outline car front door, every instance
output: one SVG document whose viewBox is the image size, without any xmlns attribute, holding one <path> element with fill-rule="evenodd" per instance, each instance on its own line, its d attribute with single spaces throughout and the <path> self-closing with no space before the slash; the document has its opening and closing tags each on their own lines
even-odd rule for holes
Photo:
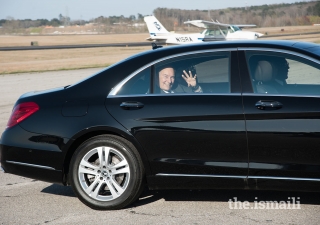
<svg viewBox="0 0 320 225">
<path fill-rule="evenodd" d="M 248 154 L 239 75 L 236 51 L 218 51 L 209 53 L 188 54 L 163 60 L 138 72 L 130 79 L 114 89 L 106 99 L 106 106 L 110 114 L 130 132 L 136 138 L 147 153 L 152 170 L 155 176 L 174 177 L 205 177 L 230 180 L 235 180 L 240 187 L 244 187 L 244 180 L 247 176 L 248 162 Z M 160 90 L 159 81 L 159 70 L 167 66 L 174 67 L 175 78 L 171 93 L 166 93 Z M 198 84 L 201 88 L 201 92 L 193 92 L 182 77 L 183 70 L 190 71 L 197 75 Z M 152 75 L 151 80 L 147 78 L 148 74 Z M 230 186 L 230 181 L 225 184 Z"/>
<path fill-rule="evenodd" d="M 248 136 L 249 159 L 249 182 L 255 187 L 260 187 L 275 188 L 284 184 L 290 184 L 292 188 L 302 188 L 291 184 L 292 182 L 315 181 L 320 181 L 320 67 L 318 61 L 309 57 L 289 51 L 269 50 L 247 50 L 245 54 L 252 87 L 252 91 L 243 94 L 244 106 Z M 239 51 L 239 55 L 244 55 L 244 51 Z M 243 79 L 247 79 L 244 74 L 242 74 Z M 241 64 L 246 66 L 246 61 Z"/>
</svg>

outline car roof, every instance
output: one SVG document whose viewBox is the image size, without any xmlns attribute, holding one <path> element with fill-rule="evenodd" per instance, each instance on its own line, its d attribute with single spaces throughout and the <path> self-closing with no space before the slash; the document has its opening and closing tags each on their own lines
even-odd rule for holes
<svg viewBox="0 0 320 225">
<path fill-rule="evenodd" d="M 308 42 L 291 41 L 287 40 L 237 40 L 239 41 L 236 40 L 232 41 L 225 41 L 207 42 L 192 44 L 181 45 L 177 46 L 172 46 L 177 48 L 182 47 L 188 47 L 192 48 L 192 47 L 204 45 L 208 48 L 213 47 L 213 48 L 218 47 L 224 46 L 235 47 L 267 47 L 265 46 L 272 47 L 279 47 L 281 46 L 292 47 L 300 49 L 306 49 L 312 47 L 317 47 L 320 45 L 319 44 Z"/>
<path fill-rule="evenodd" d="M 320 45 L 314 43 L 308 42 L 304 42 L 281 40 L 240 40 L 238 41 L 225 41 L 205 42 L 193 44 L 178 45 L 172 46 L 167 46 L 163 48 L 159 48 L 143 52 L 136 55 L 132 56 L 133 57 L 141 56 L 147 54 L 155 54 L 163 55 L 179 54 L 179 53 L 191 51 L 199 51 L 207 49 L 228 48 L 273 48 L 289 50 L 295 51 L 308 54 L 309 53 L 313 56 L 320 56 L 319 51 L 320 53 Z"/>
</svg>

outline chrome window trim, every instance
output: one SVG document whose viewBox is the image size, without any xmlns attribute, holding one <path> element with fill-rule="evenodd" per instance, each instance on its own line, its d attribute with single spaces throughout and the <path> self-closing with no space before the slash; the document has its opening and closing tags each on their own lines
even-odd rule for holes
<svg viewBox="0 0 320 225">
<path fill-rule="evenodd" d="M 236 49 L 238 49 L 238 51 L 261 51 L 274 52 L 288 54 L 300 57 L 314 62 L 318 64 L 320 64 L 320 61 L 311 57 L 307 56 L 303 54 L 288 50 L 278 49 L 272 48 L 250 47 L 241 47 Z"/>
<path fill-rule="evenodd" d="M 237 51 L 237 48 L 225 48 L 221 49 L 214 49 L 206 50 L 196 51 L 181 53 L 165 57 L 154 61 L 140 68 L 128 76 L 113 88 L 107 97 L 116 95 L 117 93 L 124 84 L 133 77 L 140 72 L 145 69 L 155 64 L 163 61 L 166 60 L 182 56 L 198 54 L 212 53 L 216 52 Z"/>
<path fill-rule="evenodd" d="M 21 162 L 9 161 L 8 160 L 5 162 L 13 164 L 26 166 L 39 168 L 44 169 L 51 170 L 55 170 L 54 168 L 46 166 L 39 165 L 33 164 L 23 163 Z"/>
<path fill-rule="evenodd" d="M 275 177 L 269 176 L 271 177 L 265 176 L 248 176 L 248 179 L 267 179 L 282 180 L 286 180 L 303 181 L 320 181 L 320 179 L 316 178 L 304 178 L 288 177 Z"/>
<path fill-rule="evenodd" d="M 268 48 L 246 47 L 242 47 L 238 48 L 238 51 L 257 51 L 274 52 L 287 54 L 299 57 L 313 62 L 320 65 L 320 61 L 311 57 L 305 55 L 300 53 L 294 52 L 293 51 L 280 49 Z M 320 97 L 320 95 L 306 95 L 288 94 L 270 94 L 252 93 L 243 93 L 243 96 L 280 96 L 284 97 L 288 96 L 289 97 Z"/>
<path fill-rule="evenodd" d="M 246 176 L 240 176 L 224 175 L 212 175 L 202 174 L 204 175 L 200 174 L 199 175 L 195 174 L 171 174 L 163 173 L 159 173 L 155 175 L 158 176 L 168 176 L 172 177 L 170 176 L 185 177 L 199 177 L 216 178 L 230 178 L 245 179 L 248 177 Z"/>
<path fill-rule="evenodd" d="M 291 94 L 271 94 L 255 93 L 244 93 L 241 95 L 246 96 L 251 96 L 268 97 L 272 96 L 279 97 L 303 97 L 316 98 L 320 98 L 320 95 L 307 95 L 303 94 L 305 95 Z"/>
<path fill-rule="evenodd" d="M 155 97 L 160 96 L 162 97 L 167 96 L 165 97 L 174 96 L 206 96 L 204 95 L 211 96 L 213 95 L 218 96 L 241 96 L 241 93 L 174 93 L 172 94 L 145 94 L 127 95 L 118 95 L 108 96 L 108 98 L 120 98 L 129 97 Z"/>
</svg>

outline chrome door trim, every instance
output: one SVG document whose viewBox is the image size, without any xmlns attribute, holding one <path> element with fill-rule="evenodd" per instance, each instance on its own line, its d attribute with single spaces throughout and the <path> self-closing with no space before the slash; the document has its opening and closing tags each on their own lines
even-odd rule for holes
<svg viewBox="0 0 320 225">
<path fill-rule="evenodd" d="M 264 176 L 242 176 L 224 175 L 220 175 L 202 174 L 175 174 L 163 173 L 159 173 L 155 175 L 157 176 L 174 177 L 190 177 L 209 178 L 227 178 L 246 179 L 263 179 L 280 180 L 284 180 L 303 181 L 316 181 L 320 182 L 320 178 L 306 178 L 288 177 L 282 177 Z"/>
<path fill-rule="evenodd" d="M 319 181 L 320 183 L 320 177 L 319 179 L 317 178 L 304 178 L 288 177 L 277 177 L 269 176 L 271 177 L 265 176 L 248 176 L 248 179 L 264 179 L 281 180 L 286 180 L 303 181 Z"/>
<path fill-rule="evenodd" d="M 221 49 L 214 49 L 206 50 L 196 51 L 181 53 L 173 55 L 168 56 L 154 61 L 140 68 L 128 76 L 113 88 L 107 97 L 116 95 L 117 93 L 124 84 L 133 77 L 140 72 L 148 67 L 165 60 L 182 56 L 198 54 L 205 53 L 223 52 L 230 51 L 237 51 L 237 48 L 225 48 Z"/>
<path fill-rule="evenodd" d="M 8 160 L 5 162 L 13 164 L 26 166 L 38 168 L 50 170 L 55 170 L 54 168 L 46 166 L 39 165 L 33 164 L 23 163 L 21 162 L 9 161 Z"/>
<path fill-rule="evenodd" d="M 165 97 L 174 96 L 198 96 L 196 95 L 203 96 L 205 95 L 210 96 L 214 95 L 217 96 L 241 96 L 241 93 L 175 93 L 173 94 L 145 94 L 127 95 L 116 95 L 108 96 L 108 98 L 113 98 L 136 97 L 158 97 L 156 96 L 162 97 L 167 96 Z"/>
<path fill-rule="evenodd" d="M 294 94 L 271 94 L 255 93 L 242 93 L 242 96 L 256 96 L 263 97 L 267 96 L 270 97 L 274 96 L 281 97 L 304 97 L 315 98 L 319 98 L 320 96 L 320 95 L 313 95 L 315 94 L 311 95 L 301 94 L 302 95 Z"/>
<path fill-rule="evenodd" d="M 224 175 L 217 175 L 201 174 L 171 174 L 163 173 L 159 173 L 155 175 L 158 176 L 166 176 L 170 177 L 174 176 L 179 177 L 199 177 L 216 178 L 230 178 L 245 179 L 248 177 L 246 176 L 240 176 Z"/>
<path fill-rule="evenodd" d="M 263 51 L 272 52 L 283 53 L 292 55 L 300 57 L 314 62 L 318 64 L 320 64 L 320 61 L 311 57 L 307 56 L 303 54 L 288 50 L 278 49 L 270 48 L 252 47 L 240 47 L 236 49 L 239 51 Z"/>
</svg>

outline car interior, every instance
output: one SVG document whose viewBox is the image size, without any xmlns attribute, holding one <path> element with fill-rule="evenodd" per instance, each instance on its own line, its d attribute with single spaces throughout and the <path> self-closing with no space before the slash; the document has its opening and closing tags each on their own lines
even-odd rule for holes
<svg viewBox="0 0 320 225">
<path fill-rule="evenodd" d="M 192 75 L 197 75 L 197 83 L 201 86 L 203 93 L 230 93 L 230 76 L 229 61 L 229 57 L 225 55 L 215 55 L 215 56 L 192 58 L 171 62 L 168 64 L 159 65 L 156 70 L 155 83 L 158 79 L 157 74 L 159 73 L 160 69 L 166 67 L 166 65 L 174 68 L 175 72 L 175 82 L 172 88 L 173 90 L 177 88 L 177 86 L 183 87 L 187 87 L 187 83 L 182 76 L 184 74 L 183 71 L 191 71 Z M 158 85 L 155 84 L 154 93 L 160 93 L 160 89 L 157 89 Z"/>
<path fill-rule="evenodd" d="M 320 74 L 318 74 L 319 68 L 316 68 L 316 66 L 306 60 L 291 58 L 286 58 L 282 56 L 258 55 L 254 55 L 249 58 L 249 68 L 252 80 L 253 88 L 255 93 L 276 94 L 296 94 L 307 95 L 320 94 Z"/>
</svg>

